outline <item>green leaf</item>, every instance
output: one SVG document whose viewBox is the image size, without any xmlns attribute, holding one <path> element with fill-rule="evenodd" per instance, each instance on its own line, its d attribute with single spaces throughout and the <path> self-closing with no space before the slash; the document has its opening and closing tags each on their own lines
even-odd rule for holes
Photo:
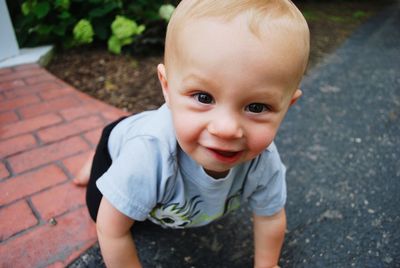
<svg viewBox="0 0 400 268">
<path fill-rule="evenodd" d="M 85 19 L 82 19 L 74 26 L 73 31 L 74 40 L 79 44 L 88 44 L 92 42 L 93 40 L 94 33 L 93 28 L 90 22 L 91 21 L 89 21 Z"/>
<path fill-rule="evenodd" d="M 117 4 L 113 2 L 112 3 L 108 3 L 107 5 L 99 7 L 94 9 L 90 12 L 89 13 L 89 18 L 91 18 L 102 17 L 109 13 L 118 7 L 118 4 Z"/>
<path fill-rule="evenodd" d="M 161 6 L 160 5 L 159 12 L 159 16 L 163 19 L 168 22 L 169 21 L 171 17 L 173 12 L 174 12 L 175 8 L 173 5 L 169 4 L 165 4 Z"/>
<path fill-rule="evenodd" d="M 38 19 L 40 19 L 44 17 L 49 13 L 50 9 L 50 4 L 47 2 L 41 2 L 34 6 L 33 5 L 33 10 L 32 10 L 34 14 L 35 14 Z"/>
<path fill-rule="evenodd" d="M 31 7 L 29 3 L 28 2 L 24 2 L 21 6 L 21 11 L 24 16 L 28 15 L 30 13 L 31 9 Z"/>
<path fill-rule="evenodd" d="M 61 9 L 64 10 L 68 10 L 70 6 L 70 1 L 68 0 L 55 0 L 55 5 L 56 7 Z"/>
<path fill-rule="evenodd" d="M 146 29 L 145 25 L 140 25 L 136 30 L 136 34 L 138 35 L 142 33 Z"/>
<path fill-rule="evenodd" d="M 109 38 L 108 43 L 108 50 L 111 52 L 115 54 L 119 54 L 121 53 L 121 49 L 122 47 L 120 41 L 116 36 L 113 35 Z"/>
<path fill-rule="evenodd" d="M 41 35 L 47 35 L 52 31 L 53 27 L 52 25 L 39 24 L 36 28 L 35 31 Z"/>
<path fill-rule="evenodd" d="M 117 15 L 111 26 L 112 31 L 115 36 L 120 39 L 132 36 L 136 31 L 137 25 L 134 21 L 127 18 L 126 17 Z"/>
<path fill-rule="evenodd" d="M 113 33 L 117 38 L 121 39 L 134 36 L 135 35 L 137 35 L 141 33 L 145 30 L 145 26 L 143 25 L 139 25 L 134 21 L 123 16 L 121 16 L 117 15 L 115 19 L 111 25 L 111 28 Z"/>
<path fill-rule="evenodd" d="M 134 40 L 132 40 L 134 39 L 129 37 L 127 38 L 120 39 L 120 42 L 121 46 L 129 45 L 129 44 L 133 43 Z"/>
<path fill-rule="evenodd" d="M 63 20 L 68 19 L 72 16 L 71 15 L 68 11 L 65 11 L 61 12 L 58 16 L 58 18 Z"/>
</svg>

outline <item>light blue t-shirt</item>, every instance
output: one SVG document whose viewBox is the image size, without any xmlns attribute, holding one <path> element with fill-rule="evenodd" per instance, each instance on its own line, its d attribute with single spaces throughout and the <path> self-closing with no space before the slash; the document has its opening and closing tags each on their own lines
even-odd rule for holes
<svg viewBox="0 0 400 268">
<path fill-rule="evenodd" d="M 127 118 L 120 122 L 112 131 L 109 139 L 108 146 L 112 161 L 112 166 L 97 180 L 97 186 L 105 198 L 118 210 L 134 220 L 141 221 L 148 219 L 162 226 L 176 228 L 202 226 L 220 217 L 237 208 L 244 202 L 248 202 L 253 212 L 259 215 L 273 215 L 284 207 L 286 198 L 285 168 L 281 161 L 276 146 L 272 144 L 256 158 L 231 169 L 225 178 L 215 179 L 209 175 L 179 147 L 173 127 L 171 115 L 168 107 L 164 105 L 157 110 L 141 113 Z"/>
</svg>

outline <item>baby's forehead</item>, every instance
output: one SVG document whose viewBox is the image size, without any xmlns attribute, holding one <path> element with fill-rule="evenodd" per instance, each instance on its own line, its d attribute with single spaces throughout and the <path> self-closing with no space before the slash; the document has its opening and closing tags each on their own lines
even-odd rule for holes
<svg viewBox="0 0 400 268">
<path fill-rule="evenodd" d="M 267 42 L 270 38 L 279 36 L 280 39 L 302 39 L 306 40 L 308 37 L 308 32 L 304 31 L 298 27 L 291 27 L 295 24 L 283 18 L 272 19 L 267 17 L 263 18 L 256 18 L 250 17 L 244 13 L 228 19 L 223 17 L 207 17 L 207 16 L 188 19 L 185 23 L 176 28 L 176 31 L 173 33 L 175 38 L 171 39 L 172 42 L 180 42 L 180 38 L 184 39 L 196 34 L 200 34 L 197 30 L 201 27 L 207 28 L 207 31 L 211 32 L 216 29 L 210 25 L 217 26 L 226 26 L 225 31 L 230 32 L 243 33 L 245 32 L 250 34 L 254 38 L 258 39 L 258 41 Z M 237 41 L 244 41 L 240 40 Z"/>
<path fill-rule="evenodd" d="M 191 38 L 183 33 L 195 33 L 193 28 L 196 28 L 198 23 L 202 21 L 212 20 L 216 23 L 231 25 L 231 29 L 227 29 L 230 31 L 246 30 L 262 41 L 268 41 L 268 39 L 273 33 L 274 37 L 279 36 L 281 40 L 286 40 L 289 42 L 297 42 L 304 46 L 306 52 L 308 53 L 309 45 L 309 32 L 307 24 L 304 19 L 286 15 L 279 16 L 275 14 L 266 15 L 262 13 L 246 12 L 242 12 L 232 13 L 231 16 L 224 16 L 218 13 L 214 14 L 195 14 L 190 17 L 186 15 L 179 17 L 175 20 L 172 20 L 168 28 L 166 39 L 166 51 L 167 53 L 169 48 L 177 46 L 182 38 Z M 214 29 L 208 29 L 211 31 Z"/>
<path fill-rule="evenodd" d="M 258 27 L 253 27 L 246 14 L 241 15 L 230 19 L 215 17 L 204 17 L 188 20 L 185 24 L 180 26 L 170 37 L 166 44 L 166 62 L 169 56 L 177 60 L 184 55 L 184 51 L 189 47 L 196 47 L 199 40 L 208 39 L 205 49 L 209 49 L 216 46 L 225 45 L 229 48 L 233 46 L 242 48 L 242 52 L 245 53 L 250 49 L 259 49 L 260 53 L 270 53 L 272 46 L 270 46 L 271 42 L 281 44 L 279 50 L 274 53 L 280 53 L 289 54 L 293 57 L 308 58 L 308 36 L 304 33 L 294 30 L 285 21 L 272 20 L 265 18 L 261 21 L 257 22 Z M 228 44 L 222 40 L 228 36 L 232 42 Z"/>
<path fill-rule="evenodd" d="M 272 39 L 278 39 L 284 46 L 288 44 L 293 44 L 287 52 L 292 56 L 294 61 L 299 58 L 301 72 L 304 72 L 308 60 L 309 48 L 309 33 L 307 24 L 304 18 L 298 9 L 289 0 L 233 0 L 229 1 L 225 0 L 216 1 L 206 0 L 199 1 L 191 0 L 183 0 L 172 17 L 168 26 L 165 47 L 165 53 L 164 58 L 167 69 L 170 62 L 178 61 L 182 55 L 181 50 L 193 44 L 194 34 L 200 35 L 197 31 L 199 23 L 204 21 L 211 20 L 215 23 L 225 24 L 231 26 L 225 28 L 226 31 L 241 32 L 246 31 L 252 35 L 246 35 L 247 40 L 243 40 L 243 34 L 232 42 L 236 43 L 241 42 L 246 42 L 250 40 L 267 44 Z M 209 47 L 217 43 L 210 40 Z M 248 5 L 248 9 L 243 8 L 245 4 Z M 214 30 L 209 26 L 203 26 L 208 27 L 210 31 Z M 205 31 L 200 31 L 203 36 Z"/>
<path fill-rule="evenodd" d="M 266 41 L 262 38 L 258 38 L 245 27 L 241 29 L 234 28 L 241 22 L 220 23 L 213 20 L 209 21 L 203 20 L 195 23 L 193 27 L 190 26 L 182 32 L 181 37 L 177 39 L 176 49 L 171 61 L 168 61 L 167 70 L 172 76 L 185 77 L 185 75 L 194 73 L 203 75 L 211 80 L 230 81 L 228 86 L 241 86 L 245 88 L 252 83 L 260 84 L 267 80 L 272 81 L 280 80 L 282 76 L 286 79 L 292 79 L 294 72 L 297 77 L 299 57 L 292 55 L 288 62 L 287 56 L 292 50 L 289 43 L 284 44 L 276 37 Z M 237 79 L 240 77 L 246 77 L 246 82 L 240 85 L 242 80 Z M 236 80 L 236 84 L 232 83 Z"/>
</svg>

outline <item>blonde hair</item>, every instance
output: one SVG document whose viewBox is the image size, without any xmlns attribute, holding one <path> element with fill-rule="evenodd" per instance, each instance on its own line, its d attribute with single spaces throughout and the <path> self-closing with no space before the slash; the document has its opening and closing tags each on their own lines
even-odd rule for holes
<svg viewBox="0 0 400 268">
<path fill-rule="evenodd" d="M 281 29 L 289 34 L 295 33 L 298 38 L 295 42 L 299 42 L 302 47 L 303 65 L 304 72 L 308 61 L 309 51 L 309 31 L 307 23 L 301 12 L 298 9 L 291 0 L 182 0 L 174 12 L 168 25 L 166 37 L 164 58 L 166 65 L 171 53 L 174 49 L 174 42 L 177 38 L 177 35 L 187 23 L 188 21 L 205 17 L 218 18 L 228 22 L 241 14 L 246 14 L 248 18 L 248 26 L 251 32 L 260 38 L 261 30 L 265 28 L 265 22 L 267 18 L 268 23 L 267 27 L 271 27 Z"/>
</svg>

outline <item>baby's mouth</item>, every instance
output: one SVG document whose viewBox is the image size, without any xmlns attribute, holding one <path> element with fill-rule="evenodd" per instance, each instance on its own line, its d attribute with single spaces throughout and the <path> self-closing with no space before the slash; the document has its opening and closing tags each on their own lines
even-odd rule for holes
<svg viewBox="0 0 400 268">
<path fill-rule="evenodd" d="M 236 156 L 239 152 L 229 151 L 225 151 L 213 149 L 211 149 L 211 150 L 220 155 L 224 157 L 227 157 L 228 158 Z"/>
<path fill-rule="evenodd" d="M 218 160 L 223 162 L 230 163 L 236 162 L 240 157 L 241 156 L 243 151 L 231 151 L 221 150 L 210 148 L 208 148 Z"/>
</svg>

